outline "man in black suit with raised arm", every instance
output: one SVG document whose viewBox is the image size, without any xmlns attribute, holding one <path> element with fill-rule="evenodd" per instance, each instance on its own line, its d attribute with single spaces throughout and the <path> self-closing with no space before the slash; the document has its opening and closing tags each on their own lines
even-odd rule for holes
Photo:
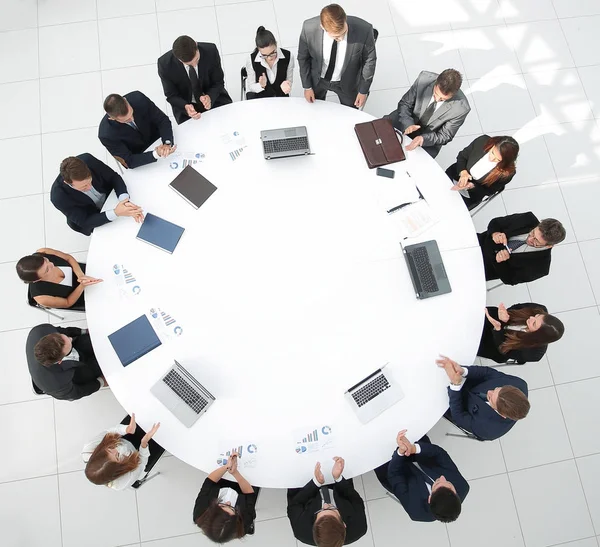
<svg viewBox="0 0 600 547">
<path fill-rule="evenodd" d="M 302 488 L 289 489 L 287 495 L 288 503 L 287 512 L 295 537 L 301 542 L 309 545 L 318 546 L 336 547 L 353 543 L 366 534 L 367 530 L 367 523 L 364 502 L 354 488 L 352 479 L 345 479 L 342 475 L 345 463 L 341 457 L 334 457 L 334 463 L 332 474 L 335 482 L 331 485 L 326 485 L 319 461 L 316 465 L 313 479 Z"/>
<path fill-rule="evenodd" d="M 106 113 L 100 123 L 98 135 L 99 139 L 113 157 L 127 168 L 131 169 L 155 162 L 159 159 L 169 156 L 177 148 L 174 144 L 173 132 L 170 120 L 148 97 L 139 91 L 133 91 L 123 96 L 116 94 L 107 95 L 103 105 Z M 163 141 L 151 151 L 146 152 L 147 148 L 159 138 Z"/>
<path fill-rule="evenodd" d="M 144 217 L 142 209 L 130 201 L 126 185 L 122 178 L 113 170 L 90 154 L 85 153 L 75 157 L 69 157 L 63 160 L 60 167 L 60 174 L 53 183 L 50 193 L 50 199 L 54 206 L 66 216 L 67 223 L 73 230 L 88 236 L 92 233 L 94 229 L 114 220 L 118 217 L 132 217 L 138 222 L 142 222 Z M 114 191 L 120 201 L 114 209 L 101 212 L 103 206 L 111 191 Z"/>
<path fill-rule="evenodd" d="M 42 324 L 33 328 L 29 333 L 26 344 L 26 353 L 29 370 L 34 384 L 45 393 L 57 399 L 66 400 L 75 400 L 92 394 L 107 385 L 95 356 L 89 335 L 87 330 L 74 327 L 55 327 L 50 324 Z"/>
<path fill-rule="evenodd" d="M 214 108 L 233 102 L 224 86 L 224 76 L 218 51 L 214 43 L 196 42 L 190 37 L 185 35 L 179 37 L 174 41 L 172 50 L 161 56 L 158 60 L 158 71 L 167 101 L 171 104 L 176 121 L 179 125 L 191 118 L 199 119 L 202 113 Z"/>
<path fill-rule="evenodd" d="M 527 383 L 520 378 L 502 373 L 492 367 L 484 366 L 462 366 L 445 356 L 440 356 L 436 363 L 447 372 L 450 383 L 448 390 L 450 407 L 447 416 L 454 424 L 473 434 L 481 440 L 494 440 L 503 436 L 514 426 L 517 421 L 525 418 L 529 412 L 528 389 Z"/>
<path fill-rule="evenodd" d="M 392 455 L 392 459 L 375 470 L 376 475 L 384 488 L 396 496 L 412 521 L 431 522 L 436 520 L 446 523 L 456 520 L 460 514 L 462 504 L 469 491 L 469 486 L 446 451 L 440 447 L 431 443 L 427 435 L 413 445 L 406 437 L 406 430 L 401 430 L 397 437 L 397 448 Z"/>
<path fill-rule="evenodd" d="M 551 260 L 551 250 L 553 246 L 563 241 L 567 235 L 564 226 L 556 219 L 545 219 L 540 222 L 532 212 L 514 214 L 503 217 L 498 217 L 491 220 L 486 231 L 478 234 L 478 238 L 484 261 L 486 280 L 501 279 L 504 284 L 513 285 L 525 282 L 530 282 L 545 276 L 549 273 Z"/>
</svg>

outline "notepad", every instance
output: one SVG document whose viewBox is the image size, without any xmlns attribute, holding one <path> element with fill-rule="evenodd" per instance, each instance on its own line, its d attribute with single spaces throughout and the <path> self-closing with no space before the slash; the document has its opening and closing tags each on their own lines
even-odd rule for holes
<svg viewBox="0 0 600 547">
<path fill-rule="evenodd" d="M 152 327 L 147 317 L 143 315 L 108 336 L 109 340 L 113 347 L 123 366 L 127 366 L 157 347 L 161 345 L 161 341 Z"/>
<path fill-rule="evenodd" d="M 214 185 L 192 167 L 188 165 L 183 170 L 170 184 L 169 186 L 191 205 L 197 209 L 216 191 L 217 187 Z"/>
<path fill-rule="evenodd" d="M 137 238 L 165 251 L 173 253 L 185 229 L 148 212 L 143 223 L 138 232 Z"/>
</svg>

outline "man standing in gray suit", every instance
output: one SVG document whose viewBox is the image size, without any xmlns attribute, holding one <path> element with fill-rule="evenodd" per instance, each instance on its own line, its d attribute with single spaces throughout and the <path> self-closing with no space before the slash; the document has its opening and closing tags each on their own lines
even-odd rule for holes
<svg viewBox="0 0 600 547">
<path fill-rule="evenodd" d="M 413 150 L 420 146 L 435 158 L 443 145 L 451 141 L 460 127 L 464 122 L 470 110 L 470 106 L 466 97 L 460 89 L 462 82 L 462 77 L 459 72 L 453 69 L 447 69 L 439 74 L 422 70 L 415 82 L 398 103 L 398 108 L 387 116 L 396 128 L 413 139 L 406 149 Z"/>
<path fill-rule="evenodd" d="M 300 38 L 297 58 L 299 63 L 300 74 L 306 100 L 311 103 L 316 99 L 324 100 L 328 90 L 335 92 L 343 105 L 360 108 L 364 105 L 372 82 L 376 64 L 376 58 L 374 30 L 371 24 L 357 17 L 347 16 L 342 7 L 336 4 L 330 4 L 322 9 L 319 17 L 310 18 L 304 22 Z"/>
</svg>

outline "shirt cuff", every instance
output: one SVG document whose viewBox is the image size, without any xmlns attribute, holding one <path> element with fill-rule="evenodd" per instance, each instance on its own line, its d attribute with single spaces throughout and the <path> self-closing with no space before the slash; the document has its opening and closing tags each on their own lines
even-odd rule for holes
<svg viewBox="0 0 600 547">
<path fill-rule="evenodd" d="M 139 450 L 139 452 L 140 456 L 145 457 L 149 457 L 150 453 L 149 446 L 146 446 L 145 448 L 140 445 Z"/>
<path fill-rule="evenodd" d="M 119 424 L 115 429 L 121 436 L 123 436 L 127 434 L 127 426 L 123 424 Z"/>
<path fill-rule="evenodd" d="M 117 218 L 117 216 L 113 208 L 105 212 L 107 219 L 112 222 L 113 221 Z"/>
<path fill-rule="evenodd" d="M 415 454 L 420 454 L 421 450 L 421 448 L 419 444 L 418 443 L 414 443 L 415 448 L 416 450 L 415 449 Z"/>
<path fill-rule="evenodd" d="M 449 387 L 450 387 L 451 390 L 456 391 L 460 391 L 465 382 L 465 380 L 464 376 L 461 382 L 461 383 L 456 385 L 451 383 Z"/>
<path fill-rule="evenodd" d="M 160 158 L 160 157 L 156 151 L 157 150 L 153 150 L 152 153 L 153 156 L 155 160 L 159 160 Z"/>
<path fill-rule="evenodd" d="M 343 479 L 343 475 L 339 475 L 341 476 L 337 478 L 339 479 L 334 479 L 335 482 L 338 483 L 342 481 Z"/>
<path fill-rule="evenodd" d="M 98 377 L 97 380 L 99 381 L 100 385 L 101 388 L 105 387 L 106 384 L 105 383 L 102 377 Z"/>
<path fill-rule="evenodd" d="M 315 485 L 316 485 L 318 489 L 319 488 L 322 486 L 324 485 L 320 484 L 316 478 L 317 477 L 313 477 L 313 481 Z"/>
<path fill-rule="evenodd" d="M 130 195 L 126 192 L 119 195 L 118 198 L 119 201 L 123 201 L 125 199 L 129 199 L 130 197 Z"/>
</svg>

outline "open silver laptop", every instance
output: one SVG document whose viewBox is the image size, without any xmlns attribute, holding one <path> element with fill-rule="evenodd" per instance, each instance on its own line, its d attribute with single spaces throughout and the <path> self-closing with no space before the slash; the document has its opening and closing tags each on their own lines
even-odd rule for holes
<svg viewBox="0 0 600 547">
<path fill-rule="evenodd" d="M 367 423 L 392 406 L 402 399 L 404 395 L 399 385 L 394 379 L 389 370 L 385 370 L 388 364 L 387 362 L 384 366 L 378 369 L 348 390 L 345 395 L 353 408 L 357 416 L 362 423 Z"/>
<path fill-rule="evenodd" d="M 261 140 L 263 144 L 264 156 L 266 160 L 293 156 L 307 155 L 311 153 L 308 141 L 307 131 L 305 126 L 289 128 L 275 129 L 261 131 Z"/>
<path fill-rule="evenodd" d="M 176 361 L 169 370 L 151 389 L 151 393 L 162 403 L 189 429 L 197 420 L 215 401 L 215 397 L 194 378 L 185 368 Z"/>
</svg>

